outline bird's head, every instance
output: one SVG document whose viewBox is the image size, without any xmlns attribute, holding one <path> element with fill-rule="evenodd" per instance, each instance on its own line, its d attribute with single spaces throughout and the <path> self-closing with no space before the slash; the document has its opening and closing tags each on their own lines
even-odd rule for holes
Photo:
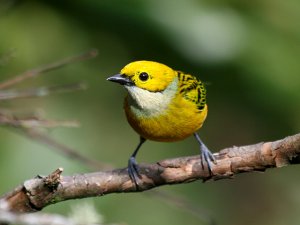
<svg viewBox="0 0 300 225">
<path fill-rule="evenodd" d="M 165 90 L 174 79 L 177 75 L 175 71 L 169 67 L 163 64 L 151 61 L 136 61 L 126 65 L 120 72 L 120 74 L 115 75 L 108 78 L 107 80 L 119 83 L 126 86 L 135 86 L 142 89 L 152 92 L 160 92 Z"/>
</svg>

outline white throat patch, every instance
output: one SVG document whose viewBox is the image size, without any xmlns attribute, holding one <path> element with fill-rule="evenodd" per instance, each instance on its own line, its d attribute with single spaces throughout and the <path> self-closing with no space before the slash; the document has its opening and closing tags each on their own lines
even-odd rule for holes
<svg viewBox="0 0 300 225">
<path fill-rule="evenodd" d="M 128 101 L 130 108 L 137 117 L 152 117 L 157 116 L 163 113 L 168 107 L 171 101 L 174 97 L 178 89 L 178 79 L 176 76 L 174 79 L 164 91 L 160 92 L 151 92 L 141 88 L 134 86 L 125 86 L 129 94 Z"/>
</svg>

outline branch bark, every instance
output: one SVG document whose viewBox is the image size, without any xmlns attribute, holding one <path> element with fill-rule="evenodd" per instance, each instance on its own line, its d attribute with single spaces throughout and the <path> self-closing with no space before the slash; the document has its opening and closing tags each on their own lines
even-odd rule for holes
<svg viewBox="0 0 300 225">
<path fill-rule="evenodd" d="M 206 168 L 202 169 L 200 156 L 193 156 L 163 160 L 153 164 L 140 164 L 141 180 L 138 191 L 128 176 L 126 168 L 83 174 L 78 174 L 70 176 L 61 176 L 62 168 L 58 169 L 46 177 L 37 177 L 26 181 L 14 190 L 4 195 L 1 199 L 7 203 L 9 209 L 14 212 L 33 212 L 41 210 L 48 205 L 71 199 L 100 196 L 112 193 L 130 192 L 145 191 L 162 185 L 184 183 L 190 182 L 201 179 L 204 181 L 231 178 L 236 174 L 245 172 L 264 171 L 269 168 L 281 167 L 287 165 L 300 163 L 300 133 L 274 142 L 264 142 L 252 145 L 224 149 L 219 152 L 214 154 L 217 160 L 217 164 L 213 165 L 211 175 Z"/>
</svg>

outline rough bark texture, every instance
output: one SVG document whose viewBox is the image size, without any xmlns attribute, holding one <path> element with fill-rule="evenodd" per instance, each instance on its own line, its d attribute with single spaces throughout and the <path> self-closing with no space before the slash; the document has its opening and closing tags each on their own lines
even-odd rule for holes
<svg viewBox="0 0 300 225">
<path fill-rule="evenodd" d="M 141 178 L 138 191 L 128 176 L 126 168 L 83 174 L 78 174 L 70 176 L 61 176 L 62 168 L 58 169 L 46 177 L 37 177 L 26 181 L 14 190 L 3 196 L 0 200 L 5 201 L 9 210 L 15 212 L 33 212 L 38 211 L 49 205 L 70 199 L 83 198 L 95 196 L 100 196 L 112 193 L 144 191 L 161 185 L 191 182 L 199 179 L 206 180 L 216 180 L 226 178 L 230 178 L 234 175 L 242 172 L 263 171 L 269 168 L 280 167 L 291 164 L 300 164 L 300 133 L 278 141 L 261 143 L 247 146 L 228 148 L 214 154 L 218 163 L 212 166 L 212 174 L 209 174 L 206 167 L 202 169 L 200 156 L 194 156 L 163 160 L 153 164 L 140 164 L 140 170 Z"/>
</svg>

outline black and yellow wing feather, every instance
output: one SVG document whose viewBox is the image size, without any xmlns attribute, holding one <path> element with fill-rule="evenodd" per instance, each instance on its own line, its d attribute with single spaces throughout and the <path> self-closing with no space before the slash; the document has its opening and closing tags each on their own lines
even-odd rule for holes
<svg viewBox="0 0 300 225">
<path fill-rule="evenodd" d="M 206 104 L 206 90 L 203 83 L 198 79 L 196 77 L 189 74 L 184 73 L 180 71 L 177 71 L 177 74 L 179 82 L 179 93 L 186 99 L 190 101 L 195 103 L 200 111 L 203 110 Z"/>
</svg>

